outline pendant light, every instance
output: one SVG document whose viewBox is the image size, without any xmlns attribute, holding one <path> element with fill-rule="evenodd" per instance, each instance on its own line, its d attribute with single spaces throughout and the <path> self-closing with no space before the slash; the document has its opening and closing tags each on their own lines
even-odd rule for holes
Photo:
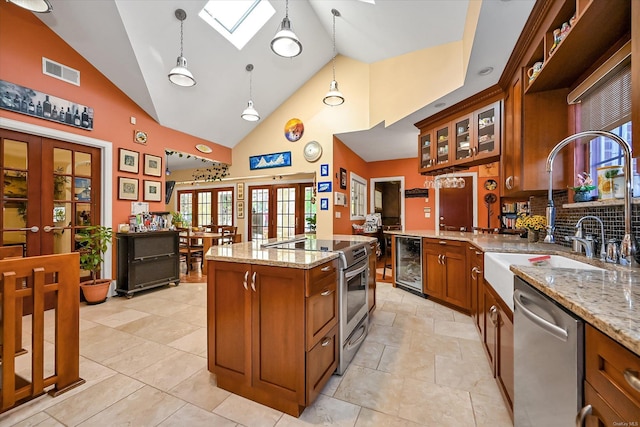
<svg viewBox="0 0 640 427">
<path fill-rule="evenodd" d="M 52 11 L 52 6 L 48 0 L 6 0 L 20 7 L 28 10 L 33 12 L 42 13 L 48 13 Z"/>
<path fill-rule="evenodd" d="M 253 64 L 247 64 L 246 69 L 249 73 L 250 83 L 250 94 L 248 103 L 247 108 L 243 111 L 241 115 L 242 119 L 253 122 L 261 120 L 258 113 L 255 109 L 253 105 L 252 96 L 252 71 L 254 67 Z"/>
<path fill-rule="evenodd" d="M 339 11 L 332 9 L 331 12 L 333 16 L 333 52 L 332 65 L 333 79 L 330 84 L 330 89 L 324 97 L 323 101 L 326 105 L 333 106 L 338 106 L 344 103 L 344 98 L 343 94 L 339 91 L 338 84 L 335 77 L 335 61 L 336 53 L 335 30 L 335 24 L 337 16 L 341 16 Z"/>
<path fill-rule="evenodd" d="M 172 69 L 168 75 L 170 81 L 178 86 L 189 87 L 194 86 L 196 82 L 191 72 L 187 68 L 187 61 L 183 54 L 183 23 L 186 18 L 186 12 L 182 9 L 175 9 L 175 16 L 180 22 L 180 55 L 177 59 L 177 65 Z"/>
<path fill-rule="evenodd" d="M 302 46 L 298 38 L 291 28 L 291 23 L 288 17 L 288 0 L 286 0 L 286 12 L 285 17 L 282 21 L 277 32 L 271 42 L 271 48 L 274 53 L 282 57 L 292 58 L 299 55 L 302 50 Z"/>
</svg>

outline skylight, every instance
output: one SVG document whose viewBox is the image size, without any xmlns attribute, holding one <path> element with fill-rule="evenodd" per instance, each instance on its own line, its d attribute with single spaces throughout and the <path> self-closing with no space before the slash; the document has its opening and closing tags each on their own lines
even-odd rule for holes
<svg viewBox="0 0 640 427">
<path fill-rule="evenodd" d="M 219 33 L 229 41 L 240 51 L 276 12 L 273 6 L 266 0 L 209 0 L 199 14 L 199 16 Z"/>
</svg>

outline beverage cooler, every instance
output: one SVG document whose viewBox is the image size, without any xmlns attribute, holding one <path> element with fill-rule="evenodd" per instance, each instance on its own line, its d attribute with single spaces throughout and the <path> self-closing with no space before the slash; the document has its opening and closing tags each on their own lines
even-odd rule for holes
<svg viewBox="0 0 640 427">
<path fill-rule="evenodd" d="M 420 292 L 421 294 L 423 289 L 422 282 L 422 239 L 417 237 L 412 237 L 396 235 L 396 250 L 395 265 L 396 285 Z"/>
</svg>

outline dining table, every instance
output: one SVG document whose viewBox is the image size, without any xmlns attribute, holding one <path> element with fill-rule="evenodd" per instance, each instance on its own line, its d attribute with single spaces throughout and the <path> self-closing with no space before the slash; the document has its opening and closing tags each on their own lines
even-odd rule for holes
<svg viewBox="0 0 640 427">
<path fill-rule="evenodd" d="M 186 237 L 191 241 L 195 241 L 197 242 L 202 241 L 203 251 L 203 258 L 211 247 L 211 246 L 219 244 L 219 240 L 223 237 L 223 233 L 214 232 L 192 231 L 190 232 L 181 232 L 179 236 Z M 205 275 L 207 274 L 207 264 L 206 260 L 203 260 L 202 267 L 202 274 Z M 236 241 L 241 240 L 241 235 L 236 234 Z"/>
</svg>

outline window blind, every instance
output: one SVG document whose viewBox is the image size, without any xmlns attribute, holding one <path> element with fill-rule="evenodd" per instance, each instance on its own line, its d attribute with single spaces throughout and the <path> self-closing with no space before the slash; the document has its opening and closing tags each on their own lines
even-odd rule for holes
<svg viewBox="0 0 640 427">
<path fill-rule="evenodd" d="M 599 85 L 588 92 L 580 99 L 581 103 L 580 111 L 581 117 L 581 130 L 610 130 L 623 124 L 631 120 L 631 67 L 630 62 L 609 74 Z"/>
</svg>

